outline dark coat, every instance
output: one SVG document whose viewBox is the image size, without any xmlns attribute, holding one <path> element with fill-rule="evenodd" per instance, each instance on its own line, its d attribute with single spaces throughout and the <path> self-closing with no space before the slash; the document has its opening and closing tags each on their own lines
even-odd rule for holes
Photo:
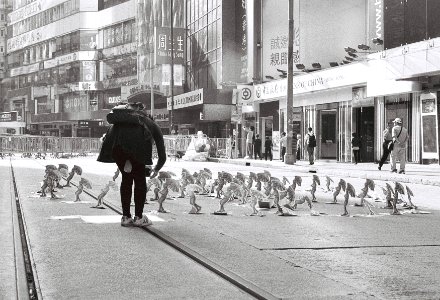
<svg viewBox="0 0 440 300">
<path fill-rule="evenodd" d="M 131 159 L 145 165 L 152 165 L 152 148 L 153 140 L 156 145 L 159 159 L 155 167 L 156 171 L 160 170 L 166 161 L 166 153 L 163 136 L 161 131 L 157 124 L 144 113 L 141 111 L 136 111 L 129 109 L 113 109 L 107 116 L 107 120 L 111 125 L 106 134 L 97 160 L 106 163 L 111 163 L 115 162 L 113 155 L 113 151 L 118 148 Z"/>
<path fill-rule="evenodd" d="M 262 141 L 260 138 L 256 138 L 254 142 L 254 149 L 257 151 L 261 150 L 262 142 Z"/>
<path fill-rule="evenodd" d="M 362 143 L 361 139 L 357 137 L 353 137 L 352 140 L 352 147 L 357 147 L 361 148 L 362 147 Z"/>
</svg>

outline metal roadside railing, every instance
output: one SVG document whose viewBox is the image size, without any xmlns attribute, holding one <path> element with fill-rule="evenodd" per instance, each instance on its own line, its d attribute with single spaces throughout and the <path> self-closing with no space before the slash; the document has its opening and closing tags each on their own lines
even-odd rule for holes
<svg viewBox="0 0 440 300">
<path fill-rule="evenodd" d="M 67 137 L 39 136 L 21 135 L 0 136 L 0 155 L 2 156 L 21 153 L 23 157 L 30 157 L 35 156 L 37 157 L 49 155 L 53 157 L 67 157 L 83 155 L 90 153 L 99 153 L 101 146 L 101 142 L 99 138 Z M 209 147 L 208 153 L 209 157 L 218 158 L 235 158 L 234 144 L 232 138 L 211 138 L 205 137 L 206 143 Z M 185 154 L 191 142 L 192 138 L 196 138 L 196 135 L 168 135 L 163 137 L 168 157 L 180 158 Z M 153 157 L 157 157 L 157 152 L 156 147 L 153 147 Z M 241 152 L 240 145 L 243 144 L 239 141 L 238 158 Z"/>
<path fill-rule="evenodd" d="M 45 155 L 49 154 L 55 157 L 68 156 L 86 155 L 89 153 L 98 153 L 100 149 L 101 145 L 99 138 L 66 137 L 29 136 L 0 136 L 0 153 L 6 154 L 11 154 L 20 153 L 24 156 L 30 156 L 38 154 L 46 156 Z"/>
</svg>

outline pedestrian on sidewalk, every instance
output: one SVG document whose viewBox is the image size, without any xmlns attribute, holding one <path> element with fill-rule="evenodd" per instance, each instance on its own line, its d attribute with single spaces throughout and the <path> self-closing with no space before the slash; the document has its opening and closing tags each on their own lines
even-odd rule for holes
<svg viewBox="0 0 440 300">
<path fill-rule="evenodd" d="M 280 158 L 283 163 L 286 151 L 286 147 L 287 139 L 286 132 L 282 132 L 280 140 L 281 157 Z"/>
<path fill-rule="evenodd" d="M 269 157 L 271 162 L 272 160 L 272 151 L 273 145 L 272 141 L 269 136 L 266 136 L 265 145 L 265 160 L 267 161 L 268 156 Z"/>
<path fill-rule="evenodd" d="M 391 172 L 397 172 L 396 164 L 399 160 L 400 164 L 399 174 L 405 174 L 406 157 L 407 143 L 409 137 L 407 129 L 403 126 L 401 118 L 397 118 L 393 121 L 394 125 L 392 129 L 392 135 L 393 145 L 391 153 Z"/>
<path fill-rule="evenodd" d="M 378 169 L 381 170 L 381 169 L 383 165 L 386 161 L 391 151 L 389 149 L 389 145 L 391 141 L 392 143 L 392 131 L 393 123 L 394 122 L 390 121 L 387 123 L 387 127 L 383 132 L 383 138 L 384 140 L 382 145 L 383 151 L 383 153 L 379 163 Z"/>
<path fill-rule="evenodd" d="M 250 128 L 244 127 L 242 128 L 245 130 L 246 134 L 246 155 L 245 159 L 251 159 L 253 155 L 253 149 L 252 149 L 254 138 L 254 126 L 250 126 Z"/>
<path fill-rule="evenodd" d="M 309 164 L 312 165 L 314 164 L 314 152 L 316 145 L 316 138 L 312 128 L 310 126 L 308 129 L 308 132 L 305 139 L 305 146 L 306 146 L 309 158 Z"/>
<path fill-rule="evenodd" d="M 128 227 L 134 226 L 141 227 L 145 227 L 153 224 L 143 213 L 144 204 L 146 199 L 146 176 L 155 177 L 166 161 L 166 154 L 162 132 L 158 125 L 142 111 L 144 106 L 140 103 L 130 103 L 128 104 L 120 104 L 113 108 L 111 112 L 107 115 L 107 121 L 112 125 L 108 130 L 104 140 L 97 160 L 106 163 L 116 163 L 122 175 L 122 180 L 120 188 L 121 202 L 123 213 L 121 221 L 121 226 Z M 152 156 L 152 148 L 153 140 L 156 145 L 158 154 L 158 161 L 155 167 L 151 170 L 149 167 L 153 165 Z M 132 186 L 134 182 L 134 189 L 135 216 L 133 221 L 130 211 L 130 206 L 132 194 Z"/>
<path fill-rule="evenodd" d="M 297 147 L 296 156 L 296 160 L 299 161 L 301 157 L 301 152 L 302 142 L 301 135 L 299 134 L 297 134 Z"/>
<path fill-rule="evenodd" d="M 261 161 L 262 157 L 261 149 L 262 147 L 262 140 L 260 138 L 259 134 L 256 134 L 254 144 L 254 159 L 257 159 L 257 156 Z"/>
<path fill-rule="evenodd" d="M 352 141 L 351 141 L 353 153 L 355 164 L 359 163 L 360 161 L 360 156 L 361 140 L 358 136 L 357 133 L 352 133 Z"/>
</svg>

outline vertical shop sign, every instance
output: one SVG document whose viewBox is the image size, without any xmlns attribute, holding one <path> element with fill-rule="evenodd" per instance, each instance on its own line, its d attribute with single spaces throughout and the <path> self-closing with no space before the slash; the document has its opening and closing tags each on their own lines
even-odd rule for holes
<svg viewBox="0 0 440 300">
<path fill-rule="evenodd" d="M 248 60 L 247 54 L 248 50 L 247 41 L 247 9 L 246 0 L 237 0 L 236 3 L 236 27 L 237 29 L 236 34 L 237 50 L 238 56 L 240 60 L 239 64 L 240 68 L 240 82 L 247 82 L 248 76 L 248 64 L 247 60 Z"/>
<path fill-rule="evenodd" d="M 370 19 L 370 36 L 373 38 L 378 38 L 382 39 L 383 37 L 383 0 L 370 0 L 370 13 L 369 11 Z"/>
<path fill-rule="evenodd" d="M 82 61 L 82 66 L 83 74 L 82 81 L 87 82 L 95 81 L 96 79 L 96 62 L 94 61 Z"/>
<path fill-rule="evenodd" d="M 171 28 L 167 27 L 155 27 L 155 64 L 161 65 L 164 64 L 171 64 L 171 52 L 173 52 L 173 63 L 177 65 L 183 65 L 185 56 L 184 55 L 186 46 L 185 45 L 186 38 L 185 35 L 185 28 L 173 28 L 173 41 L 171 41 Z"/>
<path fill-rule="evenodd" d="M 438 134 L 437 130 L 438 126 L 437 109 L 437 97 L 435 93 L 429 93 L 420 95 L 421 103 L 421 118 L 422 124 L 421 123 L 422 136 L 422 159 L 438 159 L 439 155 L 438 148 Z"/>
</svg>

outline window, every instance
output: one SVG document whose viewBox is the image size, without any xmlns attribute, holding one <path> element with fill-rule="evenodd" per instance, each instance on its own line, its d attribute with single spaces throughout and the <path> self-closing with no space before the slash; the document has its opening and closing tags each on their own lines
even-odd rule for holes
<svg viewBox="0 0 440 300">
<path fill-rule="evenodd" d="M 0 52 L 3 53 L 4 51 L 4 50 L 3 46 L 0 46 Z"/>
<path fill-rule="evenodd" d="M 4 31 L 2 28 L 0 31 L 0 36 L 3 37 L 4 35 Z"/>
</svg>

